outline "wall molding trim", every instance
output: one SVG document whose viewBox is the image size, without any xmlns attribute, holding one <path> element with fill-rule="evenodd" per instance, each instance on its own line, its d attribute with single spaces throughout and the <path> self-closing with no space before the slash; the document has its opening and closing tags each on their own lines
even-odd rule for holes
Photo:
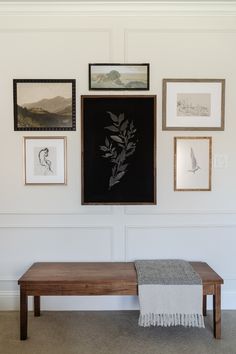
<svg viewBox="0 0 236 354">
<path fill-rule="evenodd" d="M 180 210 L 170 209 L 157 210 L 158 206 L 145 207 L 145 204 L 142 208 L 142 212 L 139 211 L 139 207 L 128 206 L 124 206 L 124 214 L 131 215 L 183 215 L 236 215 L 236 210 L 215 210 L 211 209 L 205 210 L 192 209 L 194 210 L 184 209 Z M 17 211 L 0 211 L 0 216 L 55 216 L 59 217 L 64 216 L 85 216 L 96 215 L 101 216 L 105 215 L 106 216 L 112 214 L 112 212 L 118 208 L 120 209 L 122 206 L 105 206 L 104 208 L 101 206 L 95 206 L 92 210 L 86 209 L 85 212 L 80 211 L 58 212 L 54 211 L 50 212 L 44 212 L 40 211 L 36 212 L 27 211 L 23 212 Z M 144 211 L 146 207 L 146 212 Z"/>
<path fill-rule="evenodd" d="M 236 226 L 236 222 L 235 224 L 231 224 L 227 225 L 223 224 L 173 224 L 167 225 L 169 224 L 155 225 L 131 225 L 127 225 L 126 227 L 127 231 L 129 229 L 142 229 L 146 230 L 155 229 L 171 229 L 194 228 L 235 228 Z"/>
<path fill-rule="evenodd" d="M 235 1 L 192 1 L 188 2 L 184 1 L 123 1 L 81 1 L 36 1 L 32 2 L 26 1 L 6 1 L 0 2 L 0 15 L 5 16 L 13 15 L 16 16 L 48 15 L 55 16 L 110 16 L 110 15 L 118 17 L 123 16 L 129 16 L 134 17 L 142 15 L 143 16 L 220 16 L 236 16 L 236 5 Z"/>
<path fill-rule="evenodd" d="M 104 229 L 108 229 L 113 230 L 112 225 L 105 225 L 104 221 L 102 221 L 104 224 L 93 222 L 93 225 L 86 225 L 80 221 L 76 223 L 72 223 L 60 220 L 62 223 L 48 223 L 46 220 L 42 225 L 35 221 L 27 223 L 25 220 L 22 224 L 15 222 L 8 223 L 4 223 L 0 225 L 0 229 L 29 229 L 27 228 L 36 229 L 94 229 L 99 230 Z M 193 228 L 197 229 L 202 228 L 206 229 L 213 228 L 236 228 L 236 223 L 228 221 L 224 223 L 219 223 L 215 222 L 209 223 L 194 223 L 190 221 L 189 223 L 181 221 L 177 223 L 175 222 L 171 222 L 163 224 L 157 224 L 156 220 L 150 221 L 150 219 L 146 226 L 141 219 L 141 226 L 138 222 L 132 225 L 124 224 L 125 228 L 131 229 L 129 228 L 146 229 L 154 229 L 156 228 L 161 229 L 166 229 Z"/>
<path fill-rule="evenodd" d="M 236 211 L 202 211 L 198 210 L 192 211 L 188 211 L 184 210 L 180 211 L 165 211 L 145 210 L 140 211 L 136 209 L 127 210 L 122 208 L 121 210 L 115 209 L 111 213 L 97 214 L 86 214 L 50 213 L 46 214 L 38 213 L 0 213 L 0 229 L 22 229 L 27 228 L 50 229 L 94 229 L 96 230 L 109 229 L 111 233 L 114 232 L 114 223 L 119 222 L 125 229 L 130 228 L 139 228 L 143 229 L 158 228 L 164 228 L 168 229 L 177 228 L 226 228 L 236 228 L 235 218 Z M 143 221 L 145 217 L 147 220 Z M 137 215 L 139 218 L 137 221 Z"/>
<path fill-rule="evenodd" d="M 132 207 L 125 207 L 125 214 L 130 215 L 147 215 L 145 214 L 152 215 L 198 215 L 202 216 L 207 215 L 236 215 L 236 210 L 200 210 L 196 209 L 191 210 L 187 209 L 177 210 L 171 209 L 161 210 L 157 210 L 157 208 L 153 207 L 152 206 L 149 210 L 149 207 L 145 208 L 143 205 L 142 212 L 139 211 L 139 209 L 131 206 Z M 146 213 L 144 210 L 146 209 Z"/>
</svg>

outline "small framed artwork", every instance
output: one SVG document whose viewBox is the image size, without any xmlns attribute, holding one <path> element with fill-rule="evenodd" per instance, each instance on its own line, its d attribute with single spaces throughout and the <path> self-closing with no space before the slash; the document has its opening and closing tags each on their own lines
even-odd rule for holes
<svg viewBox="0 0 236 354">
<path fill-rule="evenodd" d="M 24 176 L 25 184 L 66 184 L 66 137 L 60 136 L 62 137 L 24 137 Z"/>
<path fill-rule="evenodd" d="M 75 85 L 75 80 L 60 80 L 22 79 L 14 79 L 13 82 L 14 108 L 14 131 L 63 131 L 76 130 L 76 118 Z"/>
<path fill-rule="evenodd" d="M 174 137 L 174 191 L 210 191 L 211 189 L 212 149 L 212 137 Z"/>
<path fill-rule="evenodd" d="M 91 95 L 89 96 L 82 96 L 81 113 L 82 125 L 82 204 L 156 204 L 156 96 L 148 95 L 147 96 L 115 95 L 109 96 Z"/>
<path fill-rule="evenodd" d="M 149 64 L 145 63 L 141 64 L 102 64 L 89 64 L 89 89 L 92 90 L 149 90 Z"/>
<path fill-rule="evenodd" d="M 163 79 L 163 113 L 162 126 L 163 130 L 220 130 L 224 130 L 225 91 L 225 79 Z"/>
</svg>

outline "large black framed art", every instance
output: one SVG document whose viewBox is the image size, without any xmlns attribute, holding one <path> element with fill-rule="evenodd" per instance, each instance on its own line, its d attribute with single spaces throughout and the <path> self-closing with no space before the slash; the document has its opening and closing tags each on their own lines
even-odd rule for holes
<svg viewBox="0 0 236 354">
<path fill-rule="evenodd" d="M 82 204 L 156 204 L 156 96 L 152 95 L 88 95 L 81 97 L 81 101 L 82 165 Z"/>
</svg>

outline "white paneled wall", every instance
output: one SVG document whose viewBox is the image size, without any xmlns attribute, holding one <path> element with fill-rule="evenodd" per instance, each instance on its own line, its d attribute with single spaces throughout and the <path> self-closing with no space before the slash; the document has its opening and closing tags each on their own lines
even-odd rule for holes
<svg viewBox="0 0 236 354">
<path fill-rule="evenodd" d="M 0 309 L 18 309 L 18 294 L 17 279 L 34 261 L 127 261 L 139 258 L 180 258 L 206 261 L 226 280 L 223 289 L 223 308 L 236 308 L 236 260 L 235 256 L 236 242 L 236 164 L 235 151 L 236 115 L 236 6 L 232 3 L 213 5 L 195 2 L 191 4 L 131 3 L 93 3 L 29 4 L 0 3 L 0 94 L 1 110 L 0 149 L 1 153 L 0 182 Z M 150 94 L 157 94 L 157 206 L 81 206 L 81 161 L 80 94 L 95 94 L 88 90 L 88 62 L 150 63 Z M 161 130 L 162 92 L 162 78 L 226 78 L 226 123 L 224 132 L 169 132 Z M 13 132 L 13 101 L 12 78 L 76 79 L 77 97 L 77 132 Z M 213 163 L 212 192 L 173 192 L 173 136 L 213 136 L 213 158 L 223 154 L 228 162 L 224 168 L 216 168 Z M 42 136 L 66 135 L 68 140 L 68 186 L 25 186 L 23 182 L 23 136 Z M 138 308 L 137 298 L 133 297 L 115 297 L 43 298 L 43 309 L 131 309 Z"/>
</svg>

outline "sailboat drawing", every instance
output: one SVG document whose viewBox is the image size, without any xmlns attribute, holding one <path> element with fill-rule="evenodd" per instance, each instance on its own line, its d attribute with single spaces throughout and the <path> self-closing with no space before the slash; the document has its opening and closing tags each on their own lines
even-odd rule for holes
<svg viewBox="0 0 236 354">
<path fill-rule="evenodd" d="M 188 170 L 188 172 L 191 172 L 195 174 L 195 172 L 199 170 L 200 168 L 200 167 L 197 162 L 197 160 L 192 147 L 191 146 L 191 150 L 190 154 L 192 169 Z"/>
</svg>

